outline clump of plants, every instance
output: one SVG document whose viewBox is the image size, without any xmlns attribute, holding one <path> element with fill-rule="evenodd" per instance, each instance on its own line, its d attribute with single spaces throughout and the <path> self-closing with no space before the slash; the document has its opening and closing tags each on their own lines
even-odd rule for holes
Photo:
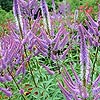
<svg viewBox="0 0 100 100">
<path fill-rule="evenodd" d="M 100 43 L 100 6 L 99 4 L 98 20 L 94 21 L 90 14 L 86 12 L 87 20 L 85 20 L 85 26 L 78 22 L 78 10 L 75 10 L 74 19 L 72 23 L 68 14 L 70 14 L 70 6 L 67 2 L 63 5 L 60 5 L 57 10 L 54 2 L 56 1 L 52 0 L 53 11 L 49 12 L 47 4 L 45 0 L 41 0 L 39 4 L 37 0 L 13 0 L 13 11 L 15 19 L 12 23 L 10 20 L 7 29 L 8 34 L 2 35 L 0 39 L 0 91 L 1 91 L 0 95 L 0 99 L 17 100 L 17 99 L 26 100 L 66 100 L 99 100 L 100 96 L 99 89 L 100 91 L 99 82 L 100 78 L 99 71 L 96 71 L 96 68 L 100 65 L 99 63 L 100 53 L 99 49 Z M 66 7 L 67 4 L 67 9 Z"/>
</svg>

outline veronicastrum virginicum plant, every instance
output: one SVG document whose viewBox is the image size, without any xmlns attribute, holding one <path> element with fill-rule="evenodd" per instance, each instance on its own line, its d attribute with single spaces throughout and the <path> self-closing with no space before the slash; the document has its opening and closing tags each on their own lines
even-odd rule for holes
<svg viewBox="0 0 100 100">
<path fill-rule="evenodd" d="M 48 13 L 48 8 L 45 0 L 41 0 L 41 3 L 42 17 L 40 17 L 40 13 L 36 13 L 40 11 L 41 10 L 37 10 L 36 8 L 40 9 L 37 0 L 26 0 L 28 1 L 22 0 L 14 0 L 14 13 L 16 20 L 16 25 L 11 23 L 10 26 L 10 31 L 9 35 L 5 36 L 0 39 L 1 43 L 0 54 L 0 72 L 1 70 L 0 77 L 0 82 L 7 88 L 0 88 L 0 91 L 4 92 L 8 97 L 12 96 L 11 88 L 7 87 L 5 83 L 14 81 L 18 89 L 24 100 L 26 100 L 26 99 L 24 95 L 24 90 L 18 85 L 23 81 L 23 77 L 29 72 L 31 74 L 35 87 L 38 88 L 38 82 L 35 80 L 30 61 L 31 57 L 38 57 L 42 55 L 43 56 L 47 59 L 51 60 L 54 62 L 56 62 L 56 66 L 58 66 L 60 71 L 62 64 L 62 62 L 59 66 L 59 62 L 60 62 L 66 59 L 66 56 L 71 47 L 70 39 L 71 35 L 70 32 L 67 32 L 65 26 L 64 28 L 65 23 L 63 22 L 63 18 L 60 14 L 62 22 L 60 26 L 57 31 L 56 33 L 53 28 L 52 22 L 53 14 L 51 18 L 51 16 L 49 12 Z M 91 39 L 94 35 L 90 36 L 90 29 L 92 26 L 92 31 L 97 32 L 97 28 L 95 31 L 94 25 L 96 25 L 92 18 L 87 14 L 88 18 L 90 21 L 90 23 L 87 22 L 88 30 L 85 29 L 81 24 L 77 26 L 78 31 L 80 38 L 80 63 L 82 71 L 81 72 L 81 81 L 80 79 L 76 73 L 72 65 L 72 63 L 70 63 L 71 69 L 75 77 L 75 82 L 74 82 L 65 67 L 65 73 L 62 73 L 65 85 L 66 83 L 66 89 L 64 88 L 60 82 L 58 82 L 59 86 L 63 93 L 66 97 L 67 100 L 72 100 L 73 98 L 76 100 L 85 100 L 92 99 L 96 100 L 100 97 L 99 92 L 99 84 L 98 86 L 100 76 L 98 76 L 96 80 L 94 81 L 93 82 L 90 73 L 90 61 L 88 49 L 86 42 L 87 38 L 87 33 Z M 56 73 L 49 68 L 50 63 L 47 63 L 47 66 L 42 60 L 42 63 L 38 63 L 46 69 L 48 73 L 52 75 Z M 64 17 L 66 14 L 65 8 L 61 7 L 61 8 L 60 12 L 64 13 Z M 22 74 L 22 78 L 20 80 L 16 81 L 17 77 L 21 74 Z M 56 13 L 54 6 L 53 10 L 55 14 L 54 17 L 56 17 L 60 15 Z M 36 20 L 34 20 L 34 14 L 38 14 Z M 28 72 L 27 66 L 26 66 L 27 64 L 30 70 Z M 45 19 L 44 20 L 43 24 L 41 24 L 43 19 Z M 98 35 L 97 34 L 96 39 L 97 40 L 98 39 Z M 52 0 L 53 4 L 54 5 L 55 5 L 53 0 Z M 43 95 L 44 91 L 43 90 L 42 95 Z M 58 22 L 60 22 L 59 19 Z"/>
<path fill-rule="evenodd" d="M 62 84 L 60 83 L 62 82 L 58 82 L 58 85 L 61 90 L 65 96 L 66 98 L 66 100 L 99 100 L 100 98 L 100 89 L 99 91 L 100 87 L 99 85 L 100 81 L 100 74 L 97 76 L 95 80 L 93 80 L 94 72 L 96 66 L 96 62 L 98 58 L 99 55 L 100 41 L 99 42 L 100 36 L 99 31 L 100 31 L 99 27 L 100 27 L 99 23 L 100 15 L 100 4 L 99 7 L 98 20 L 99 21 L 95 22 L 90 15 L 86 13 L 87 16 L 89 21 L 86 21 L 87 27 L 89 28 L 85 28 L 82 24 L 78 25 L 78 31 L 80 38 L 80 57 L 81 73 L 81 78 L 78 76 L 72 65 L 72 63 L 70 63 L 70 65 L 72 72 L 74 76 L 74 80 L 76 81 L 73 81 L 73 79 L 69 73 L 66 69 L 65 67 L 64 70 L 62 73 L 62 75 L 66 88 L 64 88 Z M 89 48 L 93 46 L 94 47 L 96 47 L 96 51 L 94 61 L 92 65 L 90 62 Z M 93 68 L 92 66 L 93 65 Z"/>
<path fill-rule="evenodd" d="M 37 87 L 36 81 L 35 81 L 34 77 L 30 63 L 30 58 L 33 56 L 37 56 L 41 54 L 55 61 L 55 60 L 57 61 L 59 59 L 65 59 L 67 53 L 70 48 L 70 46 L 66 49 L 65 50 L 63 53 L 59 54 L 59 51 L 63 50 L 65 46 L 68 42 L 68 37 L 69 33 L 66 30 L 63 25 L 61 25 L 57 33 L 52 32 L 50 24 L 51 24 L 50 20 L 47 6 L 45 0 L 41 0 L 41 4 L 42 14 L 43 18 L 46 20 L 45 23 L 44 27 L 40 24 L 42 19 L 41 18 L 38 14 L 38 16 L 36 20 L 34 20 L 34 14 L 36 14 L 35 9 L 38 8 L 38 4 L 36 0 L 30 0 L 26 1 L 22 0 L 14 0 L 13 7 L 14 14 L 16 21 L 16 25 L 13 23 L 9 23 L 10 31 L 8 35 L 3 37 L 0 39 L 1 43 L 0 52 L 0 72 L 1 70 L 0 77 L 0 81 L 3 85 L 4 84 L 5 88 L 0 88 L 0 91 L 4 92 L 8 97 L 12 97 L 11 88 L 8 88 L 5 84 L 7 82 L 14 81 L 15 84 L 19 92 L 22 96 L 24 100 L 26 100 L 25 96 L 23 95 L 24 91 L 19 85 L 23 80 L 24 75 L 26 75 L 27 70 L 26 68 L 28 64 L 30 70 L 31 71 L 29 71 L 32 77 L 35 87 Z M 44 65 L 45 64 L 41 64 L 48 72 L 50 74 L 54 74 L 54 72 L 50 70 L 50 68 L 49 67 Z M 20 80 L 16 81 L 17 79 L 17 77 L 21 74 L 22 74 L 22 78 Z M 35 7 L 35 8 L 33 7 L 34 5 Z M 53 34 L 53 35 L 50 34 L 54 33 Z"/>
<path fill-rule="evenodd" d="M 11 24 L 9 25 L 10 29 L 10 31 L 8 35 L 1 38 L 0 40 L 1 44 L 0 53 L 0 82 L 7 88 L 3 89 L 5 88 L 0 88 L 0 91 L 4 92 L 8 97 L 11 97 L 12 96 L 11 89 L 7 87 L 5 83 L 8 82 L 12 81 L 13 80 L 16 86 L 20 92 L 24 100 L 26 100 L 26 99 L 21 91 L 22 91 L 22 90 L 18 84 L 21 82 L 22 82 L 23 76 L 24 76 L 26 71 L 24 70 L 27 68 L 25 68 L 28 61 L 28 64 L 30 67 L 29 60 L 31 56 L 29 55 L 27 55 L 27 53 L 25 45 L 23 43 L 24 36 L 25 32 L 26 32 L 30 31 L 28 30 L 30 25 L 30 23 L 28 23 L 28 19 L 27 17 L 27 22 L 24 17 L 25 17 L 22 12 L 21 8 L 19 4 L 19 2 L 22 3 L 22 1 L 25 2 L 22 0 L 23 1 L 15 0 L 14 0 L 13 7 L 14 14 L 16 21 L 17 25 L 13 24 Z M 22 77 L 17 83 L 16 79 L 19 74 L 21 74 L 22 72 Z M 33 74 L 31 70 L 31 67 L 30 70 L 35 86 L 37 87 L 36 83 L 35 82 Z M 27 4 L 22 6 L 26 7 L 25 6 L 27 5 L 28 7 L 29 7 L 28 3 L 31 1 L 25 3 L 27 3 Z M 25 23 L 26 25 L 27 30 L 24 29 Z M 27 9 L 25 10 L 27 13 L 24 14 L 28 14 Z M 29 4 L 31 4 L 33 2 L 34 0 Z M 29 15 L 28 17 L 30 17 Z"/>
</svg>

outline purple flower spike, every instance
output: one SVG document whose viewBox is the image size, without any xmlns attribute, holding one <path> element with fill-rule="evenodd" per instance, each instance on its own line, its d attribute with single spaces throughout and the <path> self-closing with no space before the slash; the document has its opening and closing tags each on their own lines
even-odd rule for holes
<svg viewBox="0 0 100 100">
<path fill-rule="evenodd" d="M 88 32 L 92 34 L 96 35 L 96 31 L 94 29 L 89 23 L 86 19 L 85 21 L 88 27 Z"/>
<path fill-rule="evenodd" d="M 100 81 L 100 73 L 99 75 L 93 83 L 93 87 L 99 86 L 98 85 Z"/>
<path fill-rule="evenodd" d="M 16 15 L 20 14 L 19 13 L 18 8 L 18 0 L 13 0 L 13 5 L 14 9 L 13 7 L 14 13 Z"/>
<path fill-rule="evenodd" d="M 87 15 L 88 19 L 93 27 L 98 27 L 98 23 L 93 20 L 91 16 L 87 13 L 86 12 L 86 17 Z"/>
<path fill-rule="evenodd" d="M 0 82 L 6 82 L 6 81 L 5 77 L 1 76 L 0 77 Z"/>
<path fill-rule="evenodd" d="M 72 96 L 70 92 L 65 89 L 59 81 L 58 84 L 58 85 L 61 90 L 62 91 L 66 98 L 66 100 L 72 100 Z"/>
<path fill-rule="evenodd" d="M 4 76 L 7 81 L 12 81 L 12 78 L 9 74 L 5 74 Z"/>
<path fill-rule="evenodd" d="M 25 74 L 25 64 L 24 63 L 26 62 L 23 62 L 17 70 L 16 72 L 16 76 L 20 74 L 20 73 Z"/>
<path fill-rule="evenodd" d="M 69 45 L 69 46 L 63 53 L 63 55 L 61 55 L 60 59 L 64 60 L 66 58 L 66 54 L 67 56 L 69 49 L 70 51 L 71 45 Z"/>
<path fill-rule="evenodd" d="M 66 90 L 59 81 L 58 84 L 60 85 L 58 85 L 62 92 L 65 96 L 66 97 L 67 95 L 67 99 L 65 100 L 68 100 L 68 96 L 69 98 L 69 100 L 73 100 L 73 99 L 78 100 L 83 100 L 84 98 L 84 100 L 88 98 L 89 96 L 88 92 L 87 91 L 86 87 L 83 86 L 82 83 L 77 74 L 72 66 L 72 65 L 70 62 L 71 69 L 73 73 L 75 78 L 75 82 L 73 81 L 71 77 L 67 71 L 65 67 L 64 66 L 65 73 L 62 73 L 63 81 L 64 79 L 64 83 L 66 86 Z"/>
<path fill-rule="evenodd" d="M 70 33 L 66 33 L 64 37 L 61 41 L 59 45 L 60 49 L 63 49 L 66 44 L 67 44 L 68 40 L 68 34 Z"/>
<path fill-rule="evenodd" d="M 66 69 L 65 65 L 64 68 L 64 70 L 66 75 L 68 79 L 71 83 L 72 84 L 74 85 L 75 84 L 72 79 L 72 78 L 69 73 Z"/>
<path fill-rule="evenodd" d="M 54 71 L 50 70 L 51 69 L 47 66 L 42 64 L 42 65 L 50 75 L 54 75 L 56 73 Z"/>
<path fill-rule="evenodd" d="M 3 59 L 1 59 L 1 63 L 2 69 L 6 69 L 6 61 L 5 63 Z"/>
<path fill-rule="evenodd" d="M 70 63 L 70 66 L 73 73 L 75 77 L 76 83 L 80 85 L 82 85 L 80 80 L 77 74 L 72 65 L 72 63 Z"/>
<path fill-rule="evenodd" d="M 41 0 L 41 6 L 42 14 L 44 22 L 44 27 L 48 33 L 48 35 L 50 35 L 51 27 L 50 17 L 47 5 L 45 0 Z"/>
<path fill-rule="evenodd" d="M 4 88 L 0 88 L 0 91 L 4 92 L 8 97 L 11 97 L 12 95 L 11 91 L 9 91 L 9 90 Z"/>
<path fill-rule="evenodd" d="M 88 79 L 90 79 L 88 77 L 90 73 L 90 61 L 88 53 L 88 51 L 85 39 L 84 29 L 82 25 L 80 23 L 79 28 L 80 42 L 81 42 L 80 45 L 80 61 L 82 72 L 81 70 L 82 74 L 82 79 L 85 81 L 86 80 L 86 82 L 90 80 L 87 80 Z"/>
</svg>

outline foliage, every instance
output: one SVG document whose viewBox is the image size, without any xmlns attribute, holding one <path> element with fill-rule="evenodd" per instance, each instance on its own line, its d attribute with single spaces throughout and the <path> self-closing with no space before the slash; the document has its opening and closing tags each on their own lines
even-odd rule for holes
<svg viewBox="0 0 100 100">
<path fill-rule="evenodd" d="M 6 34 L 9 29 L 8 28 L 8 24 L 10 20 L 11 22 L 14 18 L 12 12 L 13 11 L 8 12 L 8 13 L 4 10 L 0 8 L 0 36 L 4 34 Z"/>
</svg>

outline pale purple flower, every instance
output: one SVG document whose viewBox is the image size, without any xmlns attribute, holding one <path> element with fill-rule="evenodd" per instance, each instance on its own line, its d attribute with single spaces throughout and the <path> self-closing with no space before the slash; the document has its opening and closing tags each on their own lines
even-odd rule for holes
<svg viewBox="0 0 100 100">
<path fill-rule="evenodd" d="M 1 90 L 4 94 L 5 92 L 5 96 L 6 95 L 9 97 L 13 96 L 12 95 L 11 91 L 7 90 L 9 89 L 4 88 L 0 88 L 0 92 Z"/>
<path fill-rule="evenodd" d="M 16 72 L 16 76 L 20 74 L 20 73 L 25 74 L 26 70 L 25 72 L 25 62 L 23 62 L 19 67 Z"/>
<path fill-rule="evenodd" d="M 50 37 L 51 28 L 51 24 L 50 17 L 47 5 L 45 0 L 41 0 L 41 7 L 42 13 L 44 24 L 44 29 L 49 33 L 47 33 Z"/>
<path fill-rule="evenodd" d="M 18 15 L 19 13 L 18 8 L 19 10 L 18 5 L 18 0 L 13 0 L 13 8 L 15 15 Z"/>
<path fill-rule="evenodd" d="M 93 20 L 91 16 L 87 13 L 86 12 L 86 17 L 87 15 L 88 19 L 93 27 L 98 27 L 98 23 Z"/>
<path fill-rule="evenodd" d="M 9 74 L 5 74 L 4 76 L 7 81 L 12 81 L 12 78 Z"/>
<path fill-rule="evenodd" d="M 51 75 L 54 75 L 56 73 L 54 71 L 50 70 L 51 69 L 47 66 L 42 64 L 43 68 L 45 68 L 47 72 Z"/>
<path fill-rule="evenodd" d="M 21 95 L 24 94 L 24 89 L 20 89 L 19 91 Z"/>
<path fill-rule="evenodd" d="M 5 83 L 3 82 L 7 82 L 6 81 L 5 77 L 1 76 L 0 77 L 0 82 Z"/>
<path fill-rule="evenodd" d="M 67 55 L 69 50 L 71 49 L 71 45 L 70 44 L 60 57 L 61 61 L 62 60 L 66 59 L 66 55 Z"/>
<path fill-rule="evenodd" d="M 64 95 L 65 95 L 66 99 L 67 100 L 72 100 L 72 94 L 63 87 L 63 85 L 59 82 L 58 81 L 58 85 Z"/>
<path fill-rule="evenodd" d="M 87 88 L 83 86 L 81 81 L 77 74 L 72 66 L 73 65 L 70 66 L 73 74 L 74 74 L 75 80 L 76 81 L 73 81 L 70 75 L 66 69 L 64 66 L 64 68 L 65 72 L 63 73 L 62 74 L 62 75 L 64 82 L 65 86 L 66 84 L 67 89 L 65 89 L 65 87 L 61 85 L 60 81 L 59 83 L 58 81 L 59 84 L 60 85 L 58 85 L 61 90 L 65 96 L 66 98 L 66 100 L 68 99 L 69 100 L 75 99 L 76 100 L 80 100 L 85 99 L 89 97 L 89 95 L 86 89 Z"/>
<path fill-rule="evenodd" d="M 90 62 L 88 52 L 87 48 L 88 50 L 86 43 L 85 36 L 84 32 L 85 33 L 82 25 L 80 23 L 79 28 L 80 42 L 80 59 L 81 71 L 82 75 L 81 73 L 83 81 L 87 81 L 86 82 L 90 80 L 87 80 L 90 73 L 90 64 L 89 60 Z"/>
</svg>

